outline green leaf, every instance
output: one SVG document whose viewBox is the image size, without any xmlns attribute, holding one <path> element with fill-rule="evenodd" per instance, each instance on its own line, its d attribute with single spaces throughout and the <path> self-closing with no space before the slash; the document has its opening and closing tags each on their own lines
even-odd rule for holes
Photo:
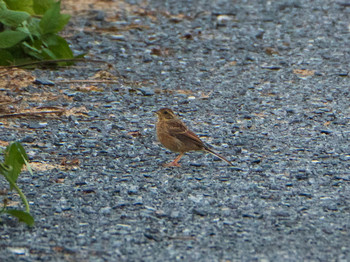
<svg viewBox="0 0 350 262">
<path fill-rule="evenodd" d="M 25 57 L 15 58 L 13 63 L 11 64 L 14 65 L 20 65 L 32 63 L 38 61 L 37 59 L 33 59 L 32 57 L 28 56 Z M 36 67 L 34 63 L 33 65 L 23 66 L 23 68 L 29 68 L 33 69 L 37 68 L 37 65 Z"/>
<path fill-rule="evenodd" d="M 28 161 L 28 159 L 24 158 L 23 159 L 24 161 L 27 169 L 29 173 L 33 176 L 34 176 L 33 172 L 30 165 Z"/>
<path fill-rule="evenodd" d="M 5 3 L 1 0 L 0 3 L 0 10 L 7 10 L 8 9 Z"/>
<path fill-rule="evenodd" d="M 10 48 L 5 49 L 1 49 L 8 51 L 12 55 L 14 59 L 13 60 L 14 62 L 10 65 L 15 65 L 17 60 L 20 59 L 24 59 L 28 56 L 24 53 L 22 46 L 21 48 L 21 43 L 24 43 L 22 42 L 21 42 L 16 45 Z"/>
<path fill-rule="evenodd" d="M 1 49 L 0 50 L 0 65 L 3 66 L 7 65 L 11 65 L 11 63 L 12 63 L 14 59 L 11 53 L 5 50 Z"/>
<path fill-rule="evenodd" d="M 11 172 L 11 167 L 8 166 L 3 163 L 0 163 L 0 174 L 6 177 L 7 178 L 9 173 Z"/>
<path fill-rule="evenodd" d="M 57 59 L 69 59 L 73 58 L 73 54 L 66 40 L 58 35 L 51 34 L 44 37 L 43 36 L 43 41 L 47 48 L 43 51 L 49 56 L 46 58 Z"/>
<path fill-rule="evenodd" d="M 34 12 L 37 14 L 42 15 L 55 3 L 55 0 L 34 0 L 33 3 Z"/>
<path fill-rule="evenodd" d="M 17 31 L 19 31 L 27 33 L 33 42 L 33 37 L 37 38 L 41 38 L 41 30 L 39 25 L 40 21 L 38 18 L 33 18 L 33 17 L 23 22 L 21 26 L 17 28 Z"/>
<path fill-rule="evenodd" d="M 54 60 L 58 59 L 54 53 L 49 49 L 48 48 L 44 48 L 42 51 L 42 53 L 47 60 Z"/>
<path fill-rule="evenodd" d="M 26 223 L 29 226 L 33 226 L 34 224 L 34 218 L 28 213 L 24 211 L 12 209 L 6 209 L 5 212 L 19 219 L 19 221 Z"/>
<path fill-rule="evenodd" d="M 37 39 L 39 40 L 36 40 L 32 43 L 30 44 L 27 42 L 26 41 L 22 42 L 22 45 L 35 52 L 40 53 L 40 49 L 41 49 L 43 44 L 41 40 Z"/>
<path fill-rule="evenodd" d="M 9 30 L 0 33 L 0 48 L 9 48 L 15 45 L 26 38 L 27 36 L 28 35 L 22 32 Z"/>
<path fill-rule="evenodd" d="M 52 5 L 45 13 L 42 18 L 40 22 L 40 27 L 42 30 L 42 34 L 56 33 L 62 30 L 66 24 L 67 24 L 70 18 L 70 16 L 65 14 L 60 14 L 60 2 L 57 2 Z"/>
<path fill-rule="evenodd" d="M 9 9 L 14 10 L 23 11 L 27 12 L 31 14 L 34 14 L 33 7 L 33 0 L 5 0 L 6 3 Z"/>
<path fill-rule="evenodd" d="M 4 163 L 0 163 L 0 174 L 4 176 L 7 181 L 9 182 L 10 186 L 11 189 L 16 188 L 14 189 L 18 188 L 15 182 L 12 177 L 13 168 L 10 166 L 5 165 Z"/>
<path fill-rule="evenodd" d="M 23 166 L 25 163 L 24 159 L 28 160 L 28 157 L 22 145 L 18 142 L 14 142 L 7 147 L 5 151 L 5 159 L 4 164 L 9 167 L 10 167 L 11 171 L 9 173 L 9 178 L 14 182 L 16 182 L 19 175 Z"/>
<path fill-rule="evenodd" d="M 4 24 L 5 25 L 13 27 L 17 27 L 24 21 L 30 17 L 30 14 L 26 12 L 20 11 L 5 10 L 1 10 L 0 13 L 0 22 Z"/>
<path fill-rule="evenodd" d="M 41 50 L 39 50 L 41 47 L 42 42 L 40 40 L 36 40 L 35 42 L 30 45 L 30 44 L 26 42 L 22 42 L 21 44 L 26 55 L 30 56 L 34 58 L 39 61 L 43 59 L 42 53 Z M 38 45 L 38 49 L 37 47 Z M 34 59 L 33 61 L 35 61 Z"/>
</svg>

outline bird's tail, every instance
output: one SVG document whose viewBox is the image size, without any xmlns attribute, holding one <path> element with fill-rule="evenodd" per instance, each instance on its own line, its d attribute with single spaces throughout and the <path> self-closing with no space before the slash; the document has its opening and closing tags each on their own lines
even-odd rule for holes
<svg viewBox="0 0 350 262">
<path fill-rule="evenodd" d="M 224 157 L 217 153 L 206 147 L 204 149 L 205 151 L 210 153 L 214 155 L 222 160 L 226 162 L 231 166 L 233 166 L 233 164 L 228 160 Z"/>
</svg>

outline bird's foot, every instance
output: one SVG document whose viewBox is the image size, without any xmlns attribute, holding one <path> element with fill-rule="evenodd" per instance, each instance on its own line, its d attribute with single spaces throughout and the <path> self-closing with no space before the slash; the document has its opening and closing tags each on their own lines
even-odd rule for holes
<svg viewBox="0 0 350 262">
<path fill-rule="evenodd" d="M 165 167 L 180 167 L 182 166 L 178 163 L 174 161 L 163 165 Z"/>
</svg>

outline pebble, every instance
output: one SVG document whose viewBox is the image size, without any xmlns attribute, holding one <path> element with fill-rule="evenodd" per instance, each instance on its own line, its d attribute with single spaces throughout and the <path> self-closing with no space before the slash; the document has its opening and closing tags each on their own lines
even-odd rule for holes
<svg viewBox="0 0 350 262">
<path fill-rule="evenodd" d="M 126 39 L 127 38 L 123 35 L 110 35 L 110 38 L 113 40 L 121 41 L 125 41 Z"/>
</svg>

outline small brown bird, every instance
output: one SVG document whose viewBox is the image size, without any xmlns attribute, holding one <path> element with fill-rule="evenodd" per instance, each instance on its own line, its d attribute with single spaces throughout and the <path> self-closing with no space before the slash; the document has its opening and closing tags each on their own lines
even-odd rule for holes
<svg viewBox="0 0 350 262">
<path fill-rule="evenodd" d="M 156 112 L 158 119 L 156 127 L 158 140 L 160 141 L 163 146 L 174 152 L 181 153 L 172 162 L 165 165 L 166 166 L 180 166 L 179 161 L 183 155 L 187 152 L 192 151 L 200 151 L 202 150 L 210 153 L 225 161 L 230 165 L 233 166 L 232 163 L 222 156 L 208 148 L 200 139 L 196 134 L 189 130 L 186 126 L 174 113 L 171 109 L 167 108 L 162 108 Z"/>
</svg>

